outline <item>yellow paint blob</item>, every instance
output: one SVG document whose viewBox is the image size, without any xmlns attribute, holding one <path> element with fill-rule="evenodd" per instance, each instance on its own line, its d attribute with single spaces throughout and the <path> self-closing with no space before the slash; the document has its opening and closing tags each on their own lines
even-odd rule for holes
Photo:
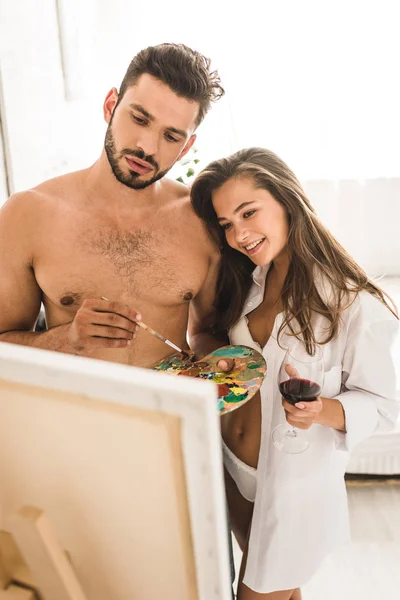
<svg viewBox="0 0 400 600">
<path fill-rule="evenodd" d="M 238 387 L 230 390 L 236 395 L 240 395 L 247 392 L 246 388 Z"/>
</svg>

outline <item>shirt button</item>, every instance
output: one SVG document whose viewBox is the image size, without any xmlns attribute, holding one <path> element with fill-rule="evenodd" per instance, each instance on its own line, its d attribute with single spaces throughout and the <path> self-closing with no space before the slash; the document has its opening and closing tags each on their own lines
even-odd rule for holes
<svg viewBox="0 0 400 600">
<path fill-rule="evenodd" d="M 247 305 L 249 307 L 253 306 L 252 305 L 252 302 L 248 302 Z"/>
</svg>

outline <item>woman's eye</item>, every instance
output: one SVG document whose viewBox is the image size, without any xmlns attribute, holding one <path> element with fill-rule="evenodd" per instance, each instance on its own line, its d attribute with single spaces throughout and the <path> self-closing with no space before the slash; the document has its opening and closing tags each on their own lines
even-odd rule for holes
<svg viewBox="0 0 400 600">
<path fill-rule="evenodd" d="M 248 218 L 252 216 L 256 211 L 255 210 L 252 210 L 245 212 L 243 215 L 244 218 Z"/>
<path fill-rule="evenodd" d="M 231 224 L 229 223 L 228 223 L 221 225 L 221 226 L 224 231 L 228 230 L 231 226 Z"/>
</svg>

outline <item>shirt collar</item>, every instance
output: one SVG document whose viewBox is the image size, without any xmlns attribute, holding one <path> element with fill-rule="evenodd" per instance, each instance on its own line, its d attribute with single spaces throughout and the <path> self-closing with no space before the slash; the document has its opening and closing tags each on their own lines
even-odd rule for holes
<svg viewBox="0 0 400 600">
<path fill-rule="evenodd" d="M 263 299 L 265 286 L 266 276 L 272 263 L 268 263 L 268 264 L 256 267 L 252 273 L 253 283 L 249 291 L 246 301 L 242 310 L 241 317 L 245 316 L 256 308 L 260 305 Z"/>
<path fill-rule="evenodd" d="M 252 275 L 253 280 L 259 287 L 264 286 L 266 278 L 266 276 L 270 268 L 271 264 L 272 263 L 268 263 L 265 265 L 261 265 L 256 267 L 253 272 Z"/>
</svg>

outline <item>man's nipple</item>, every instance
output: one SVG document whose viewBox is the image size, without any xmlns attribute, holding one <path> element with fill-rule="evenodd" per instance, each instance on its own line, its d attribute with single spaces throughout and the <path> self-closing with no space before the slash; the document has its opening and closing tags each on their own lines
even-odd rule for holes
<svg viewBox="0 0 400 600">
<path fill-rule="evenodd" d="M 60 302 L 63 306 L 69 306 L 73 304 L 74 302 L 74 297 L 70 295 L 66 295 L 61 297 Z"/>
</svg>

